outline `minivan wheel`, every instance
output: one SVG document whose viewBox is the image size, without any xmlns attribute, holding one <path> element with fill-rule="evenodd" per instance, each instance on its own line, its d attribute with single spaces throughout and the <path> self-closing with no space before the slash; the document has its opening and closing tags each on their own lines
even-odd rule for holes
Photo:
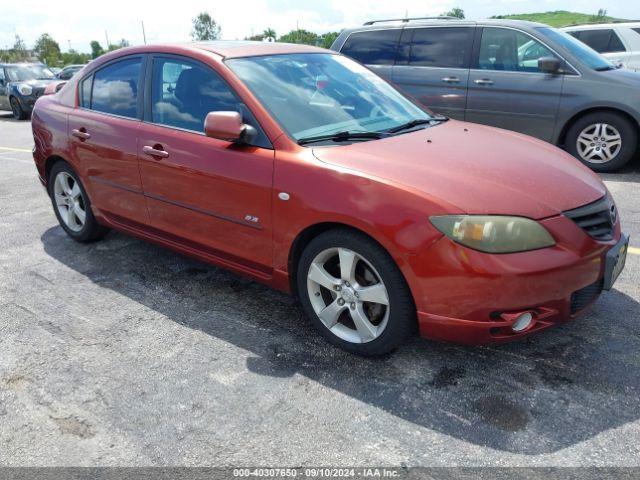
<svg viewBox="0 0 640 480">
<path fill-rule="evenodd" d="M 594 112 L 579 119 L 572 125 L 567 133 L 566 145 L 569 152 L 596 172 L 611 172 L 617 170 L 626 164 L 635 154 L 637 147 L 638 135 L 635 126 L 624 116 L 611 112 Z"/>
<path fill-rule="evenodd" d="M 100 239 L 108 232 L 107 228 L 99 225 L 91 210 L 91 204 L 84 188 L 77 175 L 67 163 L 60 161 L 53 165 L 50 173 L 48 185 L 49 193 L 56 216 L 61 226 L 70 237 L 79 242 L 90 242 Z"/>
<path fill-rule="evenodd" d="M 23 109 L 19 102 L 15 97 L 11 97 L 10 102 L 11 109 L 14 117 L 17 120 L 23 120 L 27 118 L 27 114 Z"/>
<path fill-rule="evenodd" d="M 348 230 L 330 230 L 316 237 L 305 249 L 298 264 L 297 277 L 298 294 L 304 310 L 319 332 L 330 342 L 350 352 L 368 356 L 382 355 L 395 349 L 408 337 L 415 325 L 415 309 L 411 295 L 403 276 L 390 255 L 375 242 L 364 235 Z"/>
</svg>

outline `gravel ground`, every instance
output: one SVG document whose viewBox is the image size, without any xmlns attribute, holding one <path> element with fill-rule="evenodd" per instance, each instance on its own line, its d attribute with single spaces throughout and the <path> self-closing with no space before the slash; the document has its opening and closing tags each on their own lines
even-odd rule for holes
<svg viewBox="0 0 640 480">
<path fill-rule="evenodd" d="M 327 345 L 316 335 L 292 298 L 260 285 L 113 231 L 104 241 L 89 245 L 76 244 L 62 232 L 37 177 L 29 151 L 32 145 L 29 123 L 0 116 L 0 462 L 0 466 L 76 466 L 251 465 L 284 466 L 314 465 L 503 466 L 640 466 L 640 308 L 640 254 L 631 254 L 614 290 L 603 295 L 588 314 L 576 321 L 513 344 L 486 347 L 464 347 L 414 339 L 395 354 L 375 361 L 352 356 Z M 632 246 L 640 249 L 640 162 L 623 173 L 603 176 L 618 203 L 625 231 L 632 235 Z"/>
</svg>

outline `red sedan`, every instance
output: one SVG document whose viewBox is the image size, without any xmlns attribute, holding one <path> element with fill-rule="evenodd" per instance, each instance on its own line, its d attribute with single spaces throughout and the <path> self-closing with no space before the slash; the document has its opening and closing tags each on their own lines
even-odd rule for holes
<svg viewBox="0 0 640 480">
<path fill-rule="evenodd" d="M 104 55 L 83 69 L 57 93 L 39 98 L 33 114 L 34 160 L 62 228 L 77 242 L 101 239 L 110 228 L 140 237 L 298 295 L 306 313 L 326 339 L 352 352 L 373 356 L 393 350 L 417 327 L 423 337 L 467 343 L 511 340 L 574 318 L 611 286 L 624 266 L 628 238 L 622 234 L 614 202 L 599 178 L 571 156 L 550 145 L 522 135 L 440 117 L 419 106 L 366 68 L 334 52 L 299 45 L 229 42 L 199 44 L 133 47 Z"/>
</svg>

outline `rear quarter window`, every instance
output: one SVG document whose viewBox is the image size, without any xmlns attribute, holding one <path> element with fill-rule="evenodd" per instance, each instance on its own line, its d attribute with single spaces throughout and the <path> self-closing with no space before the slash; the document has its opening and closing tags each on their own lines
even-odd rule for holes
<svg viewBox="0 0 640 480">
<path fill-rule="evenodd" d="M 364 64 L 373 65 L 391 65 L 394 63 L 401 29 L 389 29 L 387 30 L 376 30 L 354 33 L 349 36 L 341 50 L 342 53 Z"/>
<path fill-rule="evenodd" d="M 573 36 L 581 41 L 593 49 L 600 53 L 610 53 L 625 52 L 626 50 L 621 40 L 617 34 L 613 29 L 593 29 L 568 32 Z"/>
<path fill-rule="evenodd" d="M 90 108 L 97 111 L 129 118 L 138 118 L 138 102 L 139 82 L 142 58 L 128 58 L 108 65 L 95 72 L 93 76 L 93 83 Z"/>
</svg>

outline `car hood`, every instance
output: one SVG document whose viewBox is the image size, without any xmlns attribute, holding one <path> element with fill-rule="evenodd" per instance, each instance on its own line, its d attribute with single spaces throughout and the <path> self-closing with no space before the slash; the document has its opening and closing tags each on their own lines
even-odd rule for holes
<svg viewBox="0 0 640 480">
<path fill-rule="evenodd" d="M 617 83 L 636 88 L 640 86 L 640 72 L 638 72 L 624 68 L 619 68 L 619 69 L 603 71 L 604 72 L 598 72 L 609 81 L 616 81 Z"/>
<path fill-rule="evenodd" d="M 26 84 L 32 87 L 36 88 L 45 87 L 49 84 L 56 81 L 60 81 L 59 79 L 53 78 L 51 79 L 33 79 L 24 81 L 20 81 L 10 82 L 15 85 L 22 84 Z"/>
<path fill-rule="evenodd" d="M 351 169 L 398 184 L 412 188 L 443 201 L 443 205 L 453 205 L 465 213 L 515 215 L 538 219 L 549 217 L 594 201 L 606 195 L 606 188 L 597 175 L 567 153 L 549 144 L 524 135 L 480 125 L 451 121 L 414 132 L 374 141 L 361 142 L 343 146 L 314 148 L 313 153 L 319 160 L 339 167 Z"/>
</svg>

